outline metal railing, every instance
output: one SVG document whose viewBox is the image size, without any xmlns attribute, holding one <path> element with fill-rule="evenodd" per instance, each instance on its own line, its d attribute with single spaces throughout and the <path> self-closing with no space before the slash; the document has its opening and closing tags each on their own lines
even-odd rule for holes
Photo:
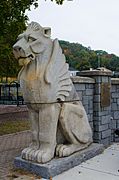
<svg viewBox="0 0 119 180">
<path fill-rule="evenodd" d="M 0 104 L 11 105 L 19 105 L 23 104 L 22 105 L 24 104 L 24 100 L 21 92 L 19 83 L 15 81 L 12 82 L 8 84 L 7 83 L 1 84 L 0 85 Z"/>
</svg>

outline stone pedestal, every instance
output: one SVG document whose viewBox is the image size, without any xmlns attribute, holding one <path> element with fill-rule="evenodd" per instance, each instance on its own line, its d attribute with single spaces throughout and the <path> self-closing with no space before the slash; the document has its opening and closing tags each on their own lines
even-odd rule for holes
<svg viewBox="0 0 119 180">
<path fill-rule="evenodd" d="M 53 177 L 59 174 L 60 174 L 65 171 L 76 166 L 89 159 L 101 153 L 104 149 L 103 145 L 94 143 L 91 145 L 86 149 L 73 154 L 71 156 L 63 158 L 55 158 L 49 162 L 44 164 L 32 163 L 34 162 L 24 160 L 20 157 L 16 157 L 14 163 L 16 168 L 21 169 L 23 169 L 38 175 L 44 178 L 48 178 Z"/>
</svg>

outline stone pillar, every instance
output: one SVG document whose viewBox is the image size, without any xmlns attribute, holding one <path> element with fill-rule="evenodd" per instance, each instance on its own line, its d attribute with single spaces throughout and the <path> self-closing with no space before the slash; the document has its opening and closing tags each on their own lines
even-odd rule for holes
<svg viewBox="0 0 119 180">
<path fill-rule="evenodd" d="M 93 106 L 93 115 L 94 133 L 94 142 L 101 143 L 105 145 L 106 146 L 110 144 L 111 142 L 111 78 L 112 72 L 109 70 L 104 68 L 100 68 L 96 70 L 86 71 L 84 71 L 80 72 L 79 76 L 86 76 L 91 77 L 95 79 L 94 91 Z"/>
</svg>

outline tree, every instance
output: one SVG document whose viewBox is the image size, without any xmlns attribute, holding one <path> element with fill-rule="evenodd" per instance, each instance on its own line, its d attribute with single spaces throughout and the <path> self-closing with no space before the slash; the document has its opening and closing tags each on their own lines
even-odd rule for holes
<svg viewBox="0 0 119 180">
<path fill-rule="evenodd" d="M 55 0 L 55 1 L 58 5 L 62 5 L 64 1 L 65 0 Z M 52 0 L 51 0 L 52 2 L 54 1 Z M 46 1 L 47 0 L 45 0 L 45 1 Z"/>
<path fill-rule="evenodd" d="M 72 43 L 65 41 L 60 41 L 60 44 L 66 57 L 66 59 L 70 66 L 81 71 L 82 70 L 86 70 L 90 68 L 97 69 L 99 65 L 98 63 L 100 59 L 100 65 L 113 71 L 119 71 L 119 57 L 118 57 L 113 54 L 109 54 L 105 51 L 101 50 L 97 50 L 95 51 L 90 49 L 92 48 L 87 48 L 83 46 L 80 44 L 76 43 Z"/>
<path fill-rule="evenodd" d="M 36 7 L 38 6 L 37 0 L 1 0 L 0 3 L 0 16 L 1 14 L 0 23 L 0 76 L 15 76 L 17 73 L 19 67 L 16 60 L 14 58 L 12 52 L 12 47 L 15 42 L 18 35 L 19 34 L 26 28 L 26 23 L 28 19 L 29 18 L 25 15 L 25 11 L 26 9 L 30 10 L 30 6 L 33 5 Z"/>
</svg>

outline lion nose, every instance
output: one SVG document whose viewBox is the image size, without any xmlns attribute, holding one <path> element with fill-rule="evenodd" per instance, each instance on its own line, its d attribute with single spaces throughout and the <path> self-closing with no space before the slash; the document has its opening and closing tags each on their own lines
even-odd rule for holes
<svg viewBox="0 0 119 180">
<path fill-rule="evenodd" d="M 16 51 L 21 51 L 21 47 L 17 46 L 13 46 L 13 50 Z"/>
<path fill-rule="evenodd" d="M 13 53 L 16 59 L 21 56 L 22 57 L 26 56 L 25 55 L 25 53 L 23 49 L 21 49 L 23 48 L 17 45 L 14 45 L 13 48 Z"/>
</svg>

